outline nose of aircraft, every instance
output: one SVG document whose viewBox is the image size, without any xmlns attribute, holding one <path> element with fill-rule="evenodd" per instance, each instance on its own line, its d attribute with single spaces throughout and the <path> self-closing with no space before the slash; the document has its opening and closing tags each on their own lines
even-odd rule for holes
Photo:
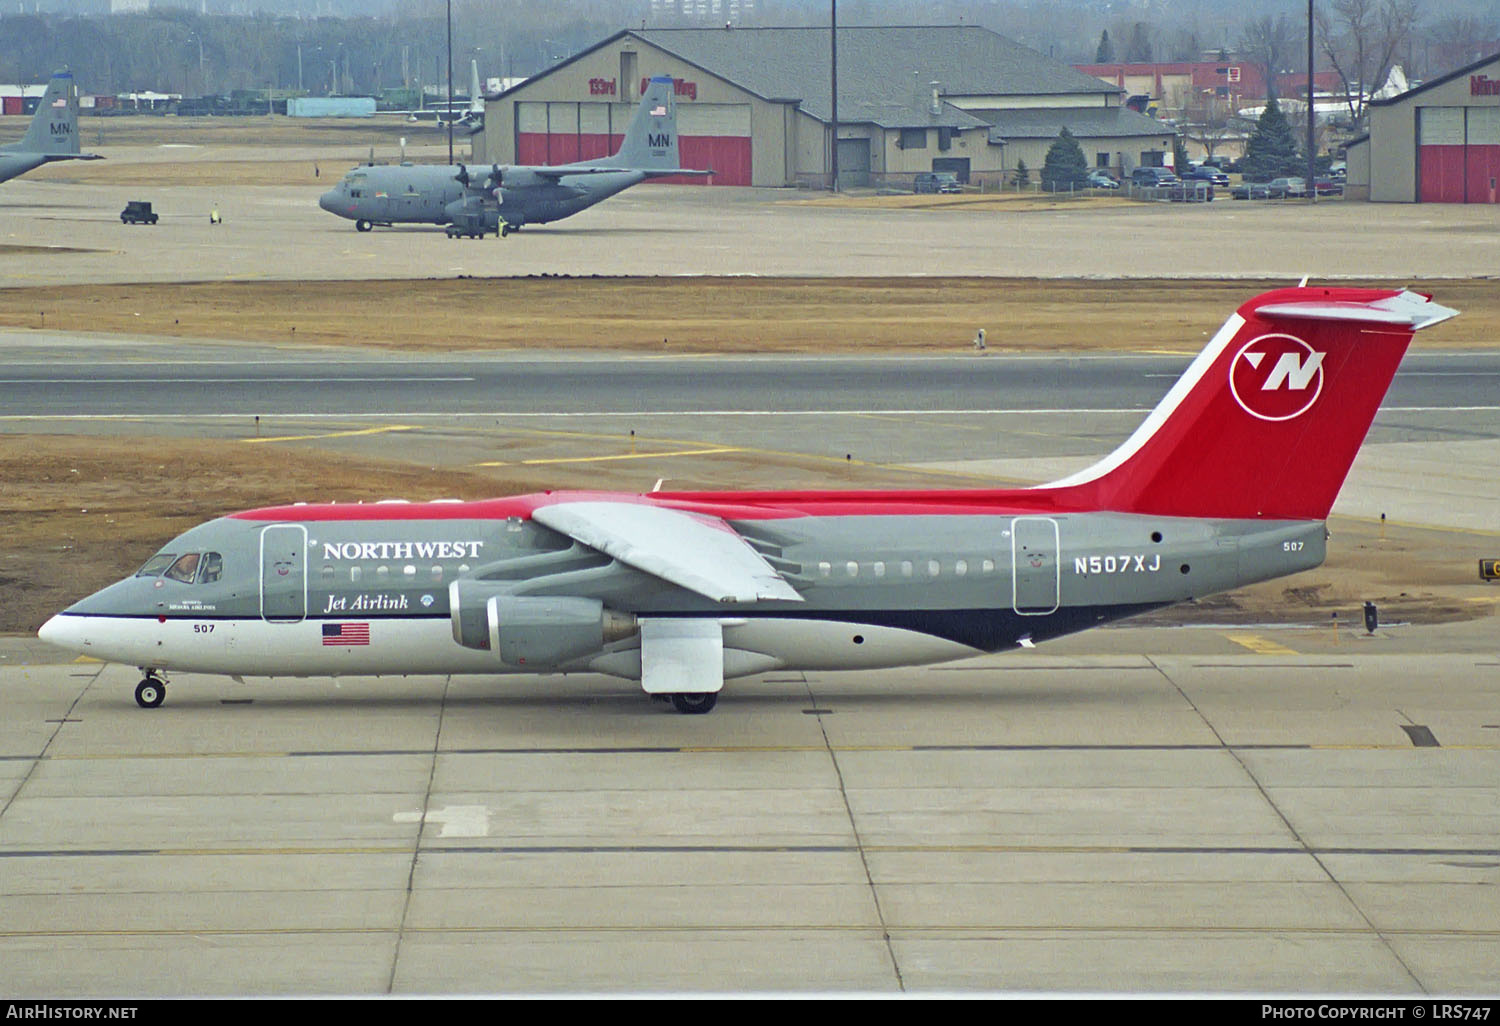
<svg viewBox="0 0 1500 1026">
<path fill-rule="evenodd" d="M 39 638 L 48 643 L 62 648 L 73 649 L 77 647 L 77 640 L 76 631 L 71 629 L 68 617 L 58 615 L 50 618 L 38 631 Z"/>
<path fill-rule="evenodd" d="M 336 213 L 335 204 L 338 199 L 337 190 L 330 190 L 321 195 L 319 202 L 319 206 L 326 211 Z"/>
</svg>

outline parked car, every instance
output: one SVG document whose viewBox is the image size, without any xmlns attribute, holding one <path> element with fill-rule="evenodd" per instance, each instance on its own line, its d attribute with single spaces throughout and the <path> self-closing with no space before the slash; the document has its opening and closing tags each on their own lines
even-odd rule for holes
<svg viewBox="0 0 1500 1026">
<path fill-rule="evenodd" d="M 1271 198 L 1284 198 L 1305 196 L 1307 191 L 1305 179 L 1298 177 L 1273 178 L 1268 184 L 1268 188 Z"/>
<path fill-rule="evenodd" d="M 1205 164 L 1190 169 L 1183 177 L 1185 181 L 1205 181 L 1217 186 L 1227 187 L 1230 183 L 1228 174 L 1211 165 Z"/>
<path fill-rule="evenodd" d="M 940 193 L 949 194 L 962 192 L 962 186 L 955 175 L 951 173 L 943 173 L 934 172 L 916 174 L 914 181 L 914 193 Z"/>
<path fill-rule="evenodd" d="M 1232 199 L 1242 200 L 1270 199 L 1270 192 L 1268 183 L 1252 183 L 1246 182 L 1231 188 L 1230 193 Z"/>
<path fill-rule="evenodd" d="M 123 224 L 142 224 L 155 225 L 158 221 L 158 215 L 154 213 L 150 202 L 144 201 L 128 201 L 126 206 L 119 216 Z"/>
<path fill-rule="evenodd" d="M 1133 170 L 1131 174 L 1131 182 L 1138 187 L 1154 187 L 1179 184 L 1180 180 L 1170 169 L 1162 167 L 1141 167 Z"/>
<path fill-rule="evenodd" d="M 1331 164 L 1328 173 L 1329 178 L 1336 181 L 1344 181 L 1347 177 L 1347 165 L 1343 162 L 1336 162 Z"/>
<path fill-rule="evenodd" d="M 1343 180 L 1330 177 L 1317 179 L 1314 184 L 1316 196 L 1342 196 L 1344 192 Z"/>
<path fill-rule="evenodd" d="M 1089 173 L 1087 183 L 1089 187 L 1099 189 L 1119 189 L 1121 183 L 1106 171 L 1096 170 Z"/>
</svg>

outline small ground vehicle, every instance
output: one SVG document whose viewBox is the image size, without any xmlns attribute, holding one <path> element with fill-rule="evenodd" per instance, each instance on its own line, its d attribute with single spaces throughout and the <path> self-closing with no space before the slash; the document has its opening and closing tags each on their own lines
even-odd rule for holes
<svg viewBox="0 0 1500 1026">
<path fill-rule="evenodd" d="M 1335 178 L 1320 178 L 1315 180 L 1314 187 L 1317 196 L 1342 196 L 1344 192 L 1343 180 Z"/>
<path fill-rule="evenodd" d="M 1265 183 L 1251 183 L 1247 182 L 1233 187 L 1230 191 L 1231 199 L 1246 200 L 1265 199 L 1270 198 L 1269 186 Z"/>
<path fill-rule="evenodd" d="M 126 206 L 120 215 L 121 223 L 126 224 L 142 224 L 155 225 L 158 221 L 158 216 L 152 209 L 152 203 L 145 201 L 128 201 Z"/>
<path fill-rule="evenodd" d="M 935 172 L 917 174 L 914 179 L 914 193 L 930 193 L 953 194 L 962 192 L 962 187 L 955 175 L 951 173 Z"/>
<path fill-rule="evenodd" d="M 1087 177 L 1087 184 L 1090 188 L 1115 190 L 1120 188 L 1120 182 L 1107 172 L 1100 170 L 1096 170 L 1089 173 Z"/>
<path fill-rule="evenodd" d="M 1307 191 L 1305 179 L 1298 177 L 1274 178 L 1267 186 L 1271 198 L 1284 198 L 1305 196 Z"/>
</svg>

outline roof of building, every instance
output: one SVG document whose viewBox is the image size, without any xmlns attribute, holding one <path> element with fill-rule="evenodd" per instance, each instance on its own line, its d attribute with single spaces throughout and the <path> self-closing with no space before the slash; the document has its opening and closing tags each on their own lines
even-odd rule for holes
<svg viewBox="0 0 1500 1026">
<path fill-rule="evenodd" d="M 934 114 L 931 109 L 932 82 L 943 96 L 989 97 L 1097 95 L 1101 108 L 1119 89 L 980 26 L 925 26 L 885 27 L 841 26 L 838 31 L 839 121 L 850 123 L 872 123 L 885 127 L 944 126 L 958 128 L 981 127 L 988 123 L 944 102 Z M 796 101 L 804 112 L 822 121 L 831 121 L 830 35 L 827 27 L 801 28 L 643 29 L 621 31 L 565 62 L 570 63 L 630 35 L 767 100 Z"/>
<path fill-rule="evenodd" d="M 1115 137 L 1173 137 L 1177 130 L 1163 122 L 1125 107 L 1087 108 L 1031 108 L 970 110 L 972 114 L 983 118 L 993 126 L 990 131 L 990 142 L 1021 139 L 1056 138 L 1065 126 L 1074 137 L 1081 139 Z"/>
<path fill-rule="evenodd" d="M 1495 53 L 1434 79 L 1430 80 L 1393 97 L 1370 101 L 1370 106 L 1384 106 L 1402 103 L 1423 92 L 1477 71 L 1500 60 L 1500 53 Z"/>
</svg>

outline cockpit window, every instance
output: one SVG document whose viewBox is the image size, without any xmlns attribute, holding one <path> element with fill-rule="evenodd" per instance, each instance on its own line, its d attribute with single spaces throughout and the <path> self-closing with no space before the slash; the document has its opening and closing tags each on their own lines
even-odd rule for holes
<svg viewBox="0 0 1500 1026">
<path fill-rule="evenodd" d="M 200 583 L 212 583 L 220 580 L 222 573 L 222 558 L 220 554 L 215 552 L 206 552 L 204 556 L 202 573 L 200 579 Z"/>
<path fill-rule="evenodd" d="M 167 569 L 164 575 L 166 578 L 189 584 L 195 580 L 201 561 L 201 553 L 189 553 L 181 556 Z"/>
<path fill-rule="evenodd" d="M 137 577 L 155 577 L 160 575 L 176 558 L 174 554 L 168 553 L 159 553 L 147 561 L 136 574 Z"/>
</svg>

